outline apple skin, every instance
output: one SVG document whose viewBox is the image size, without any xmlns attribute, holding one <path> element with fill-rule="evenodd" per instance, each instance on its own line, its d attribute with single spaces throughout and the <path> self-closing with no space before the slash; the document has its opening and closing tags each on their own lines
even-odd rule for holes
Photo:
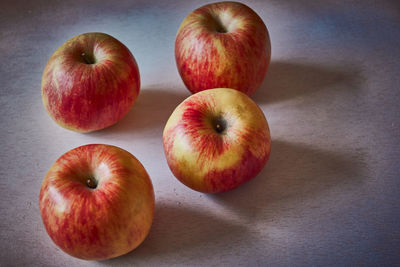
<svg viewBox="0 0 400 267">
<path fill-rule="evenodd" d="M 120 148 L 114 146 L 98 144 L 92 144 L 75 148 L 64 154 L 51 166 L 42 183 L 39 200 L 42 219 L 48 234 L 58 247 L 72 256 L 87 260 L 100 260 L 116 257 L 129 252 L 141 244 L 149 232 L 153 221 L 155 197 L 151 181 L 144 167 L 132 154 Z M 96 182 L 98 187 L 92 188 Z"/>
<path fill-rule="evenodd" d="M 163 146 L 168 165 L 177 179 L 187 186 L 197 191 L 208 193 L 217 193 L 231 190 L 252 179 L 263 169 L 269 157 L 271 142 L 268 123 L 261 109 L 246 95 L 236 90 L 227 88 L 218 88 L 202 91 L 192 95 L 182 102 L 172 113 L 164 129 L 163 136 Z"/>
<path fill-rule="evenodd" d="M 243 4 L 235 2 L 220 2 L 203 6 L 190 13 L 183 21 L 178 30 L 175 43 L 175 55 L 177 67 L 184 84 L 193 93 L 212 88 L 228 87 L 238 90 L 248 95 L 252 95 L 264 80 L 271 59 L 271 45 L 268 30 L 261 18 L 250 8 Z"/>
<path fill-rule="evenodd" d="M 89 132 L 105 128 L 119 121 L 132 107 L 140 91 L 140 76 L 138 66 L 133 56 L 127 47 L 116 39 L 104 33 L 85 33 L 72 38 L 55 51 L 48 61 L 43 73 L 41 90 L 43 103 L 51 118 L 64 128 L 79 132 Z"/>
</svg>

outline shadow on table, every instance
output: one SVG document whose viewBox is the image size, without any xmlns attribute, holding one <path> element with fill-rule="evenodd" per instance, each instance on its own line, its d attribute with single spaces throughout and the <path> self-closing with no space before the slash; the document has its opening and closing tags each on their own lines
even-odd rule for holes
<svg viewBox="0 0 400 267">
<path fill-rule="evenodd" d="M 296 208 L 300 201 L 305 201 L 330 192 L 333 188 L 351 186 L 362 182 L 365 165 L 363 154 L 356 151 L 343 151 L 333 147 L 331 151 L 300 143 L 294 143 L 278 139 L 272 141 L 271 155 L 268 163 L 261 173 L 254 179 L 248 183 L 232 191 L 221 194 L 209 195 L 210 199 L 225 206 L 250 219 L 256 218 L 260 212 L 271 212 L 270 217 L 278 216 L 283 206 L 289 208 Z M 349 63 L 342 66 L 331 66 L 313 65 L 308 63 L 279 61 L 271 63 L 269 71 L 263 84 L 253 96 L 255 102 L 269 104 L 315 93 L 320 90 L 324 90 L 332 88 L 343 91 L 360 89 L 361 79 L 361 73 L 355 65 Z"/>
<path fill-rule="evenodd" d="M 261 86 L 252 97 L 258 103 L 270 103 L 282 101 L 301 95 L 309 94 L 333 85 L 342 84 L 341 90 L 350 89 L 356 89 L 359 87 L 360 77 L 359 73 L 350 66 L 338 68 L 294 62 L 277 61 L 271 64 L 265 80 Z M 125 117 L 121 119 L 118 123 L 110 127 L 96 132 L 89 133 L 95 136 L 113 133 L 120 133 L 139 132 L 149 130 L 162 130 L 171 113 L 184 99 L 191 95 L 184 87 L 178 90 L 159 86 L 157 87 L 150 87 L 142 89 L 135 104 Z"/>
<path fill-rule="evenodd" d="M 182 101 L 191 94 L 184 88 L 178 90 L 167 88 L 160 87 L 153 87 L 141 89 L 141 91 L 135 103 L 132 108 L 125 117 L 122 118 L 119 122 L 112 126 L 96 132 L 90 133 L 94 135 L 101 135 L 120 132 L 134 132 L 148 130 L 160 129 L 162 130 L 169 117 L 178 104 L 182 102 Z"/>
<path fill-rule="evenodd" d="M 220 194 L 210 195 L 211 199 L 245 216 L 250 220 L 254 220 L 262 212 L 269 211 L 271 217 L 278 216 L 282 211 L 282 207 L 286 207 L 286 209 L 295 208 L 303 201 L 313 200 L 337 187 L 341 187 L 341 190 L 357 185 L 363 181 L 363 171 L 365 168 L 364 157 L 362 153 L 357 154 L 322 150 L 305 145 L 278 140 L 272 140 L 271 155 L 268 163 L 258 176 L 251 181 L 232 191 Z"/>
<path fill-rule="evenodd" d="M 282 61 L 272 61 L 266 76 L 260 87 L 252 97 L 257 103 L 272 103 L 287 100 L 299 96 L 313 93 L 335 85 L 343 84 L 343 86 L 335 87 L 335 89 L 340 88 L 339 90 L 358 89 L 360 86 L 361 78 L 359 70 L 351 63 L 345 63 L 339 66 L 330 66 L 300 62 Z"/>
<path fill-rule="evenodd" d="M 178 253 L 187 254 L 193 253 L 193 251 L 201 251 L 207 256 L 207 250 L 213 249 L 216 242 L 229 244 L 229 240 L 232 240 L 232 236 L 243 239 L 249 238 L 245 226 L 239 224 L 235 224 L 230 218 L 220 218 L 206 212 L 200 210 L 190 209 L 179 204 L 174 205 L 170 204 L 159 203 L 156 205 L 155 216 L 151 230 L 148 236 L 140 246 L 131 252 L 120 257 L 102 262 L 108 265 L 118 265 L 128 262 L 134 265 L 135 259 L 141 261 L 146 259 L 150 259 L 156 255 L 160 259 L 165 254 L 174 254 Z"/>
</svg>

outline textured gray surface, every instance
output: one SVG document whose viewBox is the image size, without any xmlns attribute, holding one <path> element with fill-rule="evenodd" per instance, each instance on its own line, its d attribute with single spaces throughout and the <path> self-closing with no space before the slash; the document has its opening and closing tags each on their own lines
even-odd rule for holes
<svg viewBox="0 0 400 267">
<path fill-rule="evenodd" d="M 210 196 L 191 191 L 173 178 L 163 155 L 161 138 L 164 124 L 175 106 L 189 94 L 181 81 L 175 66 L 173 50 L 175 35 L 179 24 L 190 11 L 205 3 L 200 1 L 73 1 L 42 1 L 1 0 L 0 5 L 0 140 L 1 144 L 0 157 L 0 265 L 53 265 L 57 266 L 86 265 L 137 265 L 141 266 L 184 265 L 358 265 L 400 265 L 400 211 L 399 206 L 400 142 L 400 5 L 393 1 L 244 1 L 262 17 L 270 31 L 272 46 L 272 62 L 265 81 L 253 98 L 260 105 L 269 121 L 273 140 L 271 157 L 267 166 L 257 178 L 237 190 L 223 194 Z M 106 143 L 119 146 L 133 153 L 144 165 L 152 178 L 156 195 L 156 214 L 153 228 L 144 243 L 134 251 L 117 259 L 101 262 L 85 262 L 66 255 L 55 246 L 45 232 L 39 213 L 38 196 L 42 179 L 51 164 L 67 150 L 88 143 Z M 79 134 L 62 129 L 52 121 L 43 108 L 40 95 L 41 74 L 47 60 L 56 48 L 72 36 L 88 31 L 101 31 L 112 35 L 127 45 L 138 61 L 142 79 L 142 91 L 132 111 L 115 126 L 90 134 Z"/>
</svg>

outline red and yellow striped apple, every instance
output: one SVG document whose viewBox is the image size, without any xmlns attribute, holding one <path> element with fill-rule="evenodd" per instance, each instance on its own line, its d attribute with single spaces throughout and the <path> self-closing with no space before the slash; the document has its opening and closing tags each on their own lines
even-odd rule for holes
<svg viewBox="0 0 400 267">
<path fill-rule="evenodd" d="M 200 192 L 211 193 L 224 192 L 235 188 L 255 177 L 263 168 L 269 158 L 271 141 L 268 123 L 261 109 L 246 95 L 234 89 L 221 88 L 202 91 L 192 95 L 185 100 L 174 110 L 166 124 L 163 134 L 163 144 L 167 162 L 173 174 L 185 185 Z"/>
<path fill-rule="evenodd" d="M 65 128 L 80 132 L 89 132 L 105 128 L 119 121 L 131 108 L 139 94 L 140 86 L 140 77 L 137 64 L 133 56 L 127 47 L 112 36 L 102 33 L 85 33 L 72 38 L 58 48 L 50 58 L 44 70 L 42 78 L 42 98 L 44 106 L 54 121 Z"/>
<path fill-rule="evenodd" d="M 151 181 L 146 171 L 139 161 L 130 153 L 120 148 L 108 145 L 94 144 L 79 147 L 71 150 L 63 155 L 53 164 L 43 180 L 39 200 L 42 219 L 47 232 L 53 241 L 65 252 L 75 257 L 88 260 L 98 260 L 112 258 L 129 252 L 141 244 L 147 235 L 152 224 L 154 213 L 154 193 Z"/>
<path fill-rule="evenodd" d="M 235 2 L 220 2 L 206 5 L 195 10 L 184 19 L 178 30 L 175 43 L 175 57 L 178 70 L 186 87 L 193 93 L 212 88 L 226 87 L 235 89 L 249 95 L 255 92 L 262 82 L 266 74 L 270 62 L 271 52 L 270 40 L 267 28 L 261 18 L 250 8 L 243 4 Z"/>
</svg>

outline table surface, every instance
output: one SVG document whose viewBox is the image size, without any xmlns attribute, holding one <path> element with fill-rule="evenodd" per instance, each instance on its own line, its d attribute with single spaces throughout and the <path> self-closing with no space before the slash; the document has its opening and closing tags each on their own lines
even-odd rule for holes
<svg viewBox="0 0 400 267">
<path fill-rule="evenodd" d="M 180 265 L 248 266 L 263 265 L 400 265 L 400 211 L 399 206 L 400 138 L 400 5 L 398 1 L 244 1 L 262 17 L 270 32 L 272 47 L 272 60 L 265 81 L 252 98 L 262 109 L 271 125 L 272 151 L 268 164 L 256 178 L 236 190 L 222 194 L 208 195 L 190 190 L 175 179 L 167 166 L 162 147 L 162 132 L 166 121 L 175 107 L 190 94 L 179 77 L 174 58 L 174 42 L 177 29 L 186 15 L 207 2 L 197 1 L 58 1 L 43 1 L 2 0 L 0 4 L 0 108 L 1 112 L 0 129 L 0 213 L 0 265 L 55 265 L 59 266 L 94 265 L 118 266 L 123 265 L 165 266 Z M 156 197 L 155 219 L 150 234 L 138 248 L 129 254 L 107 261 L 84 261 L 70 257 L 55 246 L 44 229 L 39 212 L 38 197 L 42 179 L 53 162 L 67 150 L 89 143 L 107 143 L 126 149 L 142 162 L 152 179 Z M 78 34 L 93 31 L 105 32 L 117 38 L 132 51 L 140 67 L 142 87 L 139 97 L 131 111 L 116 125 L 94 133 L 82 134 L 63 129 L 54 123 L 43 108 L 40 92 L 42 71 L 50 55 L 69 38 Z"/>
</svg>

